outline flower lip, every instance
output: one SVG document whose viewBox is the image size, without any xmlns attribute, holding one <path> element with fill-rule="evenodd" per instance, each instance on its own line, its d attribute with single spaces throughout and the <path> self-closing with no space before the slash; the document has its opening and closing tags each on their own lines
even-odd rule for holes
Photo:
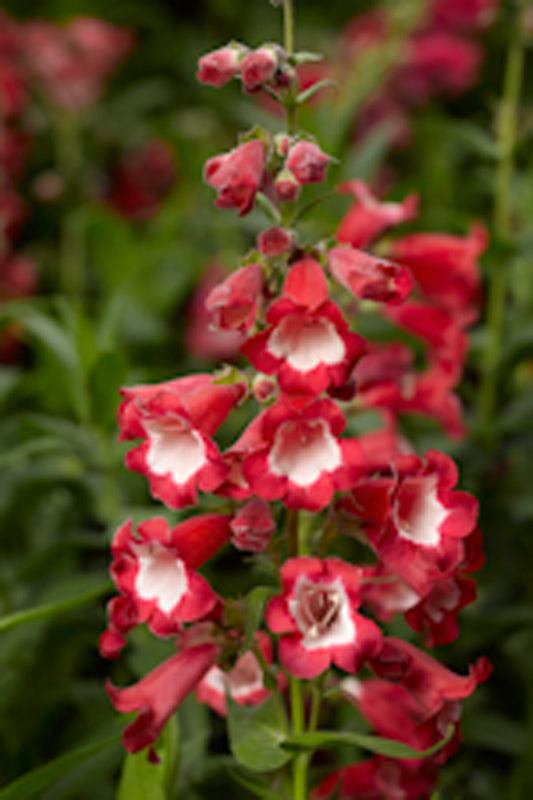
<svg viewBox="0 0 533 800">
<path fill-rule="evenodd" d="M 321 364 L 332 365 L 342 362 L 346 354 L 346 348 L 342 339 L 337 332 L 332 322 L 324 318 L 312 318 L 299 314 L 293 314 L 285 317 L 273 331 L 268 340 L 267 349 L 271 354 L 278 358 L 285 359 L 292 368 L 301 372 L 308 372 Z"/>
<path fill-rule="evenodd" d="M 269 457 L 269 465 L 272 472 L 276 475 L 288 477 L 293 483 L 302 486 L 309 486 L 318 480 L 324 471 L 333 471 L 342 465 L 342 454 L 339 446 L 324 420 L 288 421 L 281 425 L 274 438 L 274 444 Z"/>
<path fill-rule="evenodd" d="M 421 480 L 406 480 L 400 490 L 393 513 L 393 517 L 397 527 L 399 536 L 416 544 L 428 547 L 438 546 L 441 537 L 440 528 L 450 511 L 441 505 L 437 496 L 436 485 L 437 481 L 436 477 L 429 477 Z"/>
<path fill-rule="evenodd" d="M 158 542 L 148 542 L 150 543 L 132 545 L 132 549 L 139 563 L 139 569 L 135 581 L 135 591 L 144 600 L 155 600 L 159 608 L 165 613 L 169 613 L 181 600 L 188 590 L 189 583 L 184 562 L 171 551 Z"/>
<path fill-rule="evenodd" d="M 179 483 L 184 483 L 195 474 L 207 461 L 206 457 L 205 446 L 199 433 L 193 429 L 187 421 L 176 416 L 168 420 L 144 420 L 144 426 L 150 439 L 150 446 L 147 457 L 147 463 L 152 472 L 158 475 L 165 475 L 169 474 Z"/>
<path fill-rule="evenodd" d="M 352 643 L 355 633 L 355 627 L 351 616 L 350 605 L 344 588 L 339 578 L 331 582 L 313 582 L 303 575 L 295 585 L 294 594 L 288 603 L 289 610 L 303 636 L 302 645 L 308 649 L 321 648 Z"/>
</svg>

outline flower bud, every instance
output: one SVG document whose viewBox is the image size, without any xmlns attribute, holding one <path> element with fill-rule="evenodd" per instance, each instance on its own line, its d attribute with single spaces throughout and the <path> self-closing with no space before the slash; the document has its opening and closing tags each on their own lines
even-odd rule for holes
<svg viewBox="0 0 533 800">
<path fill-rule="evenodd" d="M 301 185 L 293 174 L 288 169 L 284 169 L 278 173 L 274 182 L 276 194 L 279 200 L 283 202 L 292 202 L 296 200 L 300 192 Z"/>
<path fill-rule="evenodd" d="M 301 185 L 325 181 L 327 166 L 330 160 L 329 156 L 321 151 L 319 147 L 311 142 L 307 141 L 299 141 L 290 148 L 285 166 L 293 175 Z"/>
<path fill-rule="evenodd" d="M 277 71 L 284 55 L 283 52 L 279 46 L 269 44 L 262 46 L 248 54 L 242 61 L 240 65 L 241 76 L 243 87 L 246 91 L 254 91 L 259 89 L 267 83 L 273 78 Z"/>
<path fill-rule="evenodd" d="M 221 87 L 230 81 L 239 71 L 240 62 L 243 57 L 248 51 L 246 47 L 238 43 L 232 42 L 225 46 L 206 54 L 199 59 L 198 64 L 197 78 L 199 82 L 217 87 Z"/>
</svg>

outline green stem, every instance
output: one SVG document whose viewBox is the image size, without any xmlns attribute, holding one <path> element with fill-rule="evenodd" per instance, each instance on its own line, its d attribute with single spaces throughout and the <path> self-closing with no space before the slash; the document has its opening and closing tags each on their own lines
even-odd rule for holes
<svg viewBox="0 0 533 800">
<path fill-rule="evenodd" d="M 499 241 L 508 239 L 511 234 L 511 218 L 512 212 L 511 193 L 514 168 L 514 156 L 517 138 L 517 124 L 520 96 L 523 78 L 524 50 L 520 21 L 519 8 L 517 13 L 508 51 L 503 86 L 503 95 L 499 109 L 497 121 L 498 147 L 499 157 L 496 174 L 493 216 L 493 228 L 495 236 Z M 483 435 L 491 437 L 497 398 L 498 367 L 500 362 L 503 342 L 507 275 L 502 264 L 493 264 L 490 271 L 487 302 L 487 323 L 488 339 L 484 356 L 484 366 L 480 398 L 480 415 Z"/>
<path fill-rule="evenodd" d="M 305 715 L 303 685 L 302 681 L 292 676 L 290 680 L 291 702 L 292 722 L 293 734 L 305 733 Z M 304 753 L 300 753 L 294 757 L 293 766 L 293 800 L 307 800 L 307 771 L 309 759 L 308 755 Z"/>
<path fill-rule="evenodd" d="M 296 557 L 300 555 L 299 548 L 299 518 L 298 511 L 290 510 L 287 513 L 288 517 L 287 521 L 288 543 L 289 555 L 292 557 Z"/>
<path fill-rule="evenodd" d="M 294 15 L 293 0 L 283 0 L 284 38 L 284 48 L 288 57 L 292 56 L 294 52 Z M 287 91 L 284 102 L 286 114 L 287 131 L 290 136 L 295 132 L 296 124 L 296 110 L 297 106 L 294 91 L 294 87 L 291 86 Z"/>
</svg>

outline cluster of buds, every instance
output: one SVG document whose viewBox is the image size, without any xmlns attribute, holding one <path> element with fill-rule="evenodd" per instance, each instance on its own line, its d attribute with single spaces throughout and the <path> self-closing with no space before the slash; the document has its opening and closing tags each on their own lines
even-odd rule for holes
<svg viewBox="0 0 533 800">
<path fill-rule="evenodd" d="M 266 43 L 254 50 L 250 50 L 247 46 L 237 42 L 231 42 L 199 59 L 197 78 L 202 83 L 217 87 L 223 86 L 234 78 L 240 78 L 244 91 L 249 92 L 257 91 L 268 86 L 274 89 L 287 86 L 294 75 L 287 58 L 287 54 L 282 47 L 275 43 Z"/>
<path fill-rule="evenodd" d="M 464 677 L 454 674 L 422 649 L 386 633 L 388 622 L 400 615 L 427 646 L 448 643 L 458 635 L 458 612 L 475 598 L 475 584 L 469 576 L 483 563 L 475 497 L 457 488 L 458 470 L 448 455 L 431 449 L 422 458 L 401 432 L 401 415 L 416 412 L 439 420 L 451 433 L 462 434 L 460 402 L 452 391 L 460 377 L 466 344 L 465 327 L 474 320 L 479 296 L 477 258 L 485 246 L 485 232 L 477 225 L 466 238 L 417 233 L 388 243 L 384 256 L 381 235 L 417 214 L 417 197 L 398 203 L 381 203 L 361 181 L 340 187 L 355 199 L 333 238 L 317 242 L 299 242 L 295 201 L 300 188 L 325 180 L 329 159 L 311 139 L 291 132 L 275 136 L 255 129 L 235 149 L 207 161 L 204 178 L 217 192 L 216 206 L 248 214 L 261 196 L 278 223 L 259 232 L 256 245 L 235 271 L 209 291 L 205 303 L 220 330 L 239 332 L 246 368 L 176 377 L 163 383 L 125 387 L 119 413 L 120 438 L 139 441 L 126 456 L 127 467 L 146 476 L 152 496 L 175 511 L 196 506 L 209 493 L 209 512 L 190 516 L 172 528 L 161 516 L 141 523 L 136 530 L 127 521 L 114 536 L 112 574 L 120 593 L 109 602 L 109 623 L 99 645 L 106 658 L 118 657 L 132 628 L 145 623 L 156 636 L 175 636 L 177 653 L 131 687 L 107 686 L 115 709 L 139 714 L 126 729 L 123 743 L 132 753 L 147 747 L 156 760 L 155 741 L 169 717 L 191 691 L 220 715 L 227 713 L 227 700 L 255 706 L 275 692 L 282 703 L 287 682 L 327 680 L 331 695 L 354 704 L 376 733 L 414 748 L 421 757 L 396 760 L 382 755 L 333 773 L 313 790 L 314 798 L 407 797 L 430 800 L 439 768 L 458 747 L 460 704 L 491 671 L 481 657 Z M 198 571 L 228 545 L 252 558 L 270 559 L 274 579 L 263 589 L 270 598 L 254 632 L 247 627 L 247 597 L 225 600 Z M 271 81 L 283 66 L 281 50 L 268 44 L 252 52 L 233 44 L 200 59 L 200 80 L 220 86 L 239 72 L 247 89 Z M 379 315 L 384 325 L 398 325 L 426 343 L 428 367 L 419 375 L 407 344 L 374 345 L 352 328 L 345 307 L 357 322 L 366 313 Z M 235 442 L 223 448 L 215 436 L 235 407 L 249 409 L 248 423 Z M 368 407 L 379 410 L 382 427 L 356 436 L 357 416 Z M 299 185 L 297 194 L 278 190 L 284 171 Z M 335 552 L 336 542 L 353 555 L 341 558 Z M 445 747 L 424 755 L 445 738 Z"/>
</svg>

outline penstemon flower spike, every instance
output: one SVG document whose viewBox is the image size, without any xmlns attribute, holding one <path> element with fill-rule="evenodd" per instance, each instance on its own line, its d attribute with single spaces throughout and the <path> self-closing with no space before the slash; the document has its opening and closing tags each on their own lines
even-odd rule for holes
<svg viewBox="0 0 533 800">
<path fill-rule="evenodd" d="M 298 97 L 292 0 L 282 0 L 286 41 L 252 48 L 235 41 L 199 59 L 198 80 L 218 88 L 237 77 L 247 95 L 265 89 L 280 99 L 286 111 L 286 131 L 275 136 L 256 127 L 233 150 L 208 159 L 203 178 L 217 193 L 215 205 L 246 215 L 265 198 L 277 223 L 258 233 L 258 248 L 208 294 L 206 304 L 220 330 L 236 330 L 245 337 L 240 352 L 250 364 L 243 373 L 189 375 L 150 386 L 125 387 L 119 413 L 122 440 L 142 440 L 126 456 L 126 466 L 147 476 L 152 495 L 172 510 L 201 506 L 208 493 L 210 513 L 198 513 L 172 527 L 161 517 L 122 526 L 114 537 L 112 574 L 120 594 L 109 604 L 109 626 L 99 643 L 103 656 L 117 657 L 133 627 L 146 623 L 155 636 L 175 637 L 178 652 L 132 687 L 107 686 L 116 710 L 140 712 L 122 739 L 130 753 L 147 748 L 151 760 L 157 760 L 156 740 L 169 717 L 189 693 L 228 720 L 230 743 L 237 762 L 248 770 L 291 773 L 292 800 L 371 797 L 430 799 L 442 765 L 458 747 L 460 704 L 491 672 L 487 660 L 480 658 L 465 677 L 456 675 L 413 644 L 386 634 L 387 622 L 401 614 L 428 646 L 449 643 L 458 633 L 457 613 L 476 597 L 472 573 L 483 563 L 475 497 L 456 489 L 458 470 L 450 457 L 433 449 L 421 457 L 399 431 L 401 414 L 414 411 L 438 419 L 452 435 L 463 435 L 460 404 L 453 390 L 461 375 L 468 326 L 476 317 L 479 281 L 476 261 L 486 244 L 486 232 L 477 225 L 466 238 L 416 234 L 394 241 L 389 232 L 417 214 L 418 198 L 413 194 L 400 203 L 384 203 L 358 178 L 338 188 L 353 195 L 355 201 L 330 240 L 301 244 L 296 226 L 308 183 L 324 183 L 331 158 L 312 138 L 295 128 Z M 290 736 L 320 735 L 325 690 L 340 703 L 353 703 L 377 736 L 364 739 L 373 757 L 316 781 L 311 754 L 289 748 Z M 227 599 L 213 590 L 199 570 L 227 545 L 260 561 L 270 578 L 243 597 Z M 422 340 L 427 352 L 427 370 L 417 371 L 411 349 L 404 343 L 377 344 L 364 340 L 344 311 L 355 304 L 359 315 L 368 310 Z M 250 407 L 249 422 L 238 439 L 224 450 L 216 443 L 217 430 L 238 404 Z M 364 407 L 378 409 L 383 427 L 363 435 L 353 435 L 350 423 Z M 330 548 L 342 539 L 344 559 Z M 252 742 L 244 741 L 240 728 L 250 731 Z M 325 731 L 320 746 L 329 746 Z"/>
</svg>

